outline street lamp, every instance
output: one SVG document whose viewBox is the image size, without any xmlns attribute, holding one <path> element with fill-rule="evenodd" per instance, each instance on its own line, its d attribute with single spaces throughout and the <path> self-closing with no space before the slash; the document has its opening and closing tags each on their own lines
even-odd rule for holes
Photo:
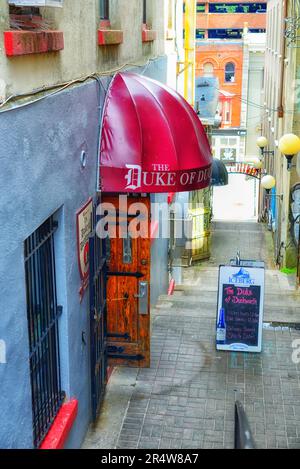
<svg viewBox="0 0 300 469">
<path fill-rule="evenodd" d="M 293 134 L 285 134 L 279 141 L 279 149 L 284 156 L 286 157 L 287 161 L 287 170 L 290 171 L 293 165 L 292 164 L 292 160 L 295 155 L 300 152 L 300 139 L 297 135 Z"/>
<path fill-rule="evenodd" d="M 274 151 L 268 151 L 264 149 L 268 146 L 269 143 L 268 140 L 265 136 L 262 136 L 257 139 L 257 146 L 260 148 L 262 157 L 266 155 L 270 154 L 274 156 Z"/>
</svg>

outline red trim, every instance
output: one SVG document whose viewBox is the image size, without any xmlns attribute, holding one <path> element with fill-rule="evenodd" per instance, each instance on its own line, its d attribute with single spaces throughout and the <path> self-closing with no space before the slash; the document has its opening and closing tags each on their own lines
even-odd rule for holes
<svg viewBox="0 0 300 469">
<path fill-rule="evenodd" d="M 150 238 L 152 243 L 157 237 L 158 236 L 156 236 L 159 230 L 159 221 L 155 220 L 152 220 L 150 226 Z"/>
<path fill-rule="evenodd" d="M 103 29 L 99 29 L 98 32 L 98 45 L 101 46 L 118 45 L 123 43 L 123 31 L 121 30 Z"/>
<path fill-rule="evenodd" d="M 78 413 L 78 400 L 73 399 L 68 402 L 64 404 L 61 408 L 52 425 L 48 433 L 40 447 L 40 449 L 44 450 L 48 450 L 63 449 L 64 446 Z"/>
<path fill-rule="evenodd" d="M 175 280 L 173 279 L 171 279 L 169 286 L 168 292 L 168 296 L 169 296 L 173 295 L 175 288 Z"/>
<path fill-rule="evenodd" d="M 115 367 L 113 366 L 108 366 L 107 369 L 107 381 L 108 383 L 111 377 Z"/>
<path fill-rule="evenodd" d="M 45 31 L 22 31 L 13 30 L 9 31 L 4 31 L 4 44 L 7 57 L 50 52 L 55 52 L 64 49 L 64 36 L 62 31 L 53 31 L 49 30 Z"/>
<path fill-rule="evenodd" d="M 110 20 L 100 20 L 99 27 L 99 29 L 110 29 L 111 27 L 111 25 Z"/>
<path fill-rule="evenodd" d="M 172 278 L 169 285 L 168 294 L 170 297 L 173 293 L 175 289 L 175 280 L 173 279 Z"/>
<path fill-rule="evenodd" d="M 168 195 L 168 204 L 170 205 L 173 201 L 175 197 L 175 192 L 169 192 Z"/>
<path fill-rule="evenodd" d="M 155 30 L 149 29 L 148 25 L 147 24 L 143 24 L 142 27 L 142 42 L 151 42 L 155 41 L 157 37 L 157 33 Z"/>
</svg>

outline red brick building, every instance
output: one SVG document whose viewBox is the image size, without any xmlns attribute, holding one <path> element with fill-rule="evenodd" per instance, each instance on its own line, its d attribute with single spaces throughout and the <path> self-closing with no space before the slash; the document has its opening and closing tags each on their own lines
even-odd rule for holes
<svg viewBox="0 0 300 469">
<path fill-rule="evenodd" d="M 241 124 L 241 114 L 243 90 L 243 32 L 245 27 L 252 33 L 260 33 L 265 32 L 266 24 L 266 14 L 267 2 L 263 1 L 209 0 L 203 0 L 197 3 L 197 25 L 196 36 L 197 40 L 196 57 L 196 77 L 217 77 L 219 82 L 219 108 L 222 115 L 222 128 L 239 128 Z"/>
</svg>

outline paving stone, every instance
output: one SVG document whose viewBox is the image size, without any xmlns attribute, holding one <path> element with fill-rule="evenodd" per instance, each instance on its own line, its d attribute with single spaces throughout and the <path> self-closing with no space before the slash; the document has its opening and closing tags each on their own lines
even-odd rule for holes
<svg viewBox="0 0 300 469">
<path fill-rule="evenodd" d="M 212 245 L 213 259 L 209 262 L 187 268 L 183 273 L 183 286 L 171 297 L 163 296 L 152 314 L 152 357 L 151 368 L 136 371 L 136 382 L 129 395 L 129 403 L 122 411 L 121 431 L 115 445 L 119 448 L 156 448 L 167 449 L 234 448 L 234 413 L 235 391 L 246 410 L 257 448 L 300 448 L 300 392 L 300 365 L 294 365 L 291 360 L 292 340 L 300 338 L 300 331 L 280 327 L 263 330 L 263 353 L 257 354 L 216 352 L 215 347 L 215 323 L 218 265 L 228 261 L 228 254 L 240 248 L 244 256 L 263 258 L 270 268 L 275 269 L 266 253 L 265 237 L 271 235 L 260 225 L 246 223 L 233 225 L 217 223 Z M 265 316 L 271 321 L 282 320 L 282 310 L 286 317 L 298 315 L 300 320 L 299 297 L 291 289 L 284 275 L 274 270 L 266 270 L 266 301 Z M 89 439 L 89 447 L 99 445 L 100 435 Z M 126 368 L 117 378 L 126 380 Z"/>
</svg>

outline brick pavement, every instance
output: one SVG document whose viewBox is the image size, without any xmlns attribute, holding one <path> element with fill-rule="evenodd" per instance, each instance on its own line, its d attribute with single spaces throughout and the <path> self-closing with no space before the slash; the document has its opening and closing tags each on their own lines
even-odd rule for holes
<svg viewBox="0 0 300 469">
<path fill-rule="evenodd" d="M 265 326 L 263 333 L 264 348 L 261 354 L 217 352 L 215 348 L 216 271 L 210 262 L 210 267 L 192 268 L 187 270 L 186 283 L 172 298 L 162 297 L 152 314 L 151 369 L 130 370 L 118 368 L 114 372 L 106 394 L 102 414 L 96 427 L 90 430 L 83 448 L 152 448 L 171 449 L 234 448 L 234 403 L 236 394 L 244 405 L 258 448 L 300 448 L 300 367 L 292 362 L 292 341 L 300 338 L 300 330 L 276 323 Z M 251 228 L 245 242 L 245 230 L 241 229 L 244 245 L 251 245 Z M 225 254 L 218 245 L 216 265 Z M 279 278 L 278 283 L 284 301 L 284 281 Z M 203 304 L 203 289 L 212 286 Z M 295 317 L 300 318 L 299 310 L 291 304 Z M 273 281 L 269 290 L 271 297 Z M 193 293 L 189 291 L 193 282 Z M 263 250 L 264 246 L 260 244 L 259 249 Z M 262 244 L 264 239 L 259 234 Z"/>
</svg>

